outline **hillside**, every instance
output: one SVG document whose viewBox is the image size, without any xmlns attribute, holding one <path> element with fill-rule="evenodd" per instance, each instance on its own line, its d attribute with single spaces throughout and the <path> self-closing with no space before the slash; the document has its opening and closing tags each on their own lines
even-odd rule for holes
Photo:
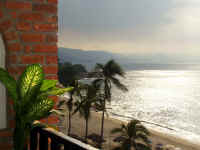
<svg viewBox="0 0 200 150">
<path fill-rule="evenodd" d="M 191 57 L 176 55 L 171 56 L 167 55 L 159 54 L 148 54 L 144 55 L 140 54 L 125 55 L 121 54 L 108 52 L 104 51 L 100 51 L 92 50 L 88 51 L 79 49 L 75 49 L 67 48 L 60 47 L 58 54 L 60 63 L 61 62 L 70 62 L 73 64 L 81 64 L 85 66 L 88 70 L 90 70 L 94 67 L 96 63 L 104 63 L 111 59 L 115 59 L 125 70 L 167 70 L 188 69 L 200 69 L 200 65 L 199 57 Z"/>
</svg>

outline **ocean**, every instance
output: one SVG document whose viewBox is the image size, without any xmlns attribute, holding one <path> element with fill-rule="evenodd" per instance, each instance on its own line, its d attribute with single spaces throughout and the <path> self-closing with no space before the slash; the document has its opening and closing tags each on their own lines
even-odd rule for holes
<svg viewBox="0 0 200 150">
<path fill-rule="evenodd" d="M 183 138 L 193 142 L 200 142 L 200 70 L 138 70 L 134 71 L 126 71 L 126 79 L 120 78 L 121 82 L 127 86 L 129 90 L 128 92 L 123 92 L 114 87 L 112 90 L 112 102 L 108 105 L 109 109 L 108 110 L 111 116 L 120 120 L 127 121 L 133 118 L 161 125 L 162 127 L 155 125 L 145 123 L 148 127 L 158 131 L 162 132 Z"/>
</svg>

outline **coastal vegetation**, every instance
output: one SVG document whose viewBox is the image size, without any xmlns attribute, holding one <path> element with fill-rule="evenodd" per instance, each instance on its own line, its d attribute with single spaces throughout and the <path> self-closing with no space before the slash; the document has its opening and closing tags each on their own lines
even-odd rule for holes
<svg viewBox="0 0 200 150">
<path fill-rule="evenodd" d="M 123 124 L 122 123 L 121 128 L 116 128 L 111 131 L 112 134 L 120 133 L 120 137 L 122 140 L 120 142 L 120 146 L 114 148 L 114 150 L 131 150 L 133 147 L 136 150 L 151 150 L 151 145 L 149 144 L 149 140 L 148 138 L 150 134 L 150 132 L 143 126 L 139 120 L 131 120 L 127 125 Z"/>
<path fill-rule="evenodd" d="M 69 97 L 68 101 L 62 102 L 66 104 L 69 112 L 68 117 L 68 124 L 69 122 L 68 131 L 68 135 L 70 135 L 71 127 L 71 118 L 73 114 L 79 113 L 81 117 L 83 117 L 85 121 L 85 141 L 87 144 L 88 132 L 88 121 L 91 115 L 91 110 L 92 108 L 98 111 L 102 112 L 101 122 L 100 139 L 98 146 L 102 148 L 103 139 L 104 131 L 104 124 L 105 114 L 107 110 L 106 103 L 111 102 L 112 94 L 112 85 L 123 91 L 128 91 L 127 87 L 121 82 L 119 77 L 125 77 L 125 73 L 119 64 L 113 60 L 109 60 L 106 64 L 101 64 L 97 63 L 94 69 L 95 71 L 95 79 L 88 84 L 78 81 L 85 76 L 81 77 L 81 73 L 85 73 L 86 71 L 83 66 L 79 67 L 78 71 L 74 71 L 73 65 L 69 63 L 60 64 L 62 65 L 59 68 L 59 81 L 65 86 L 72 86 L 75 88 L 69 92 Z M 138 120 L 132 120 L 127 126 L 123 125 L 122 128 L 114 129 L 111 133 L 124 132 L 123 136 L 128 138 L 124 141 L 122 145 L 121 149 L 133 147 L 138 148 L 135 150 L 142 150 L 142 148 L 147 150 L 149 146 L 147 142 L 149 133 L 147 129 L 143 126 L 141 124 Z M 72 72 L 76 75 L 72 78 L 71 76 L 64 76 L 63 72 L 67 73 L 68 72 Z M 144 142 L 142 143 L 138 143 L 137 140 L 140 139 Z M 122 148 L 125 145 L 129 147 Z M 127 143 L 131 141 L 133 143 Z M 126 135 L 125 133 L 126 130 Z"/>
<path fill-rule="evenodd" d="M 58 106 L 57 106 L 60 110 L 62 106 L 65 105 L 67 107 L 68 111 L 68 134 L 70 137 L 71 131 L 71 119 L 74 107 L 74 102 L 76 98 L 74 97 L 80 96 L 80 92 L 81 88 L 82 88 L 80 83 L 76 80 L 75 80 L 71 82 L 70 86 L 74 87 L 73 88 L 72 90 L 68 92 L 69 94 L 69 98 L 66 102 L 66 99 L 62 100 L 60 100 Z"/>
<path fill-rule="evenodd" d="M 101 74 L 102 74 L 102 76 L 101 78 L 97 78 L 93 83 L 96 87 L 101 88 L 102 88 L 103 93 L 104 97 L 103 99 L 99 99 L 102 101 L 100 102 L 102 109 L 102 119 L 101 128 L 101 132 L 100 137 L 101 135 L 101 141 L 103 141 L 104 125 L 104 118 L 106 107 L 106 102 L 110 102 L 112 93 L 111 95 L 112 84 L 113 84 L 119 89 L 123 91 L 127 91 L 128 90 L 124 84 L 123 85 L 117 77 L 116 79 L 116 75 L 121 76 L 119 77 L 124 77 L 125 74 L 123 70 L 118 63 L 117 63 L 113 60 L 109 60 L 105 65 L 101 64 L 96 64 L 95 70 Z M 101 146 L 103 144 L 100 144 L 100 148 Z"/>
<path fill-rule="evenodd" d="M 73 64 L 69 62 L 65 62 L 63 63 L 59 62 L 58 65 L 58 79 L 60 83 L 64 86 L 68 86 L 72 84 L 73 84 L 74 81 L 77 80 L 81 79 L 84 73 L 87 73 L 87 71 L 83 65 L 79 64 Z"/>
<path fill-rule="evenodd" d="M 79 112 L 80 116 L 83 117 L 84 117 L 85 121 L 86 128 L 85 129 L 85 141 L 87 144 L 88 130 L 88 121 L 91 115 L 91 109 L 96 100 L 97 96 L 97 90 L 93 85 L 85 84 L 82 89 L 81 92 L 80 97 L 79 95 L 80 99 L 76 101 L 75 106 L 76 104 L 76 108 L 74 112 L 75 113 Z"/>
</svg>

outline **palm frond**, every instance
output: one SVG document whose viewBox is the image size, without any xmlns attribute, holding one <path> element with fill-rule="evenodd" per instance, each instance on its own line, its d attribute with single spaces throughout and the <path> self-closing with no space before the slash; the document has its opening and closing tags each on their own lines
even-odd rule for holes
<svg viewBox="0 0 200 150">
<path fill-rule="evenodd" d="M 111 134 L 121 133 L 123 129 L 121 128 L 115 128 L 111 130 Z"/>
<path fill-rule="evenodd" d="M 146 127 L 145 127 L 141 124 L 139 125 L 137 125 L 136 128 L 137 132 L 147 134 L 145 135 L 150 135 L 150 133 Z"/>
<path fill-rule="evenodd" d="M 114 77 L 112 77 L 110 78 L 113 84 L 119 89 L 123 91 L 128 91 L 127 87 L 123 84 L 116 78 Z"/>
<path fill-rule="evenodd" d="M 57 109 L 54 109 L 50 110 L 50 114 L 49 112 L 50 115 L 54 114 L 59 116 L 63 116 L 62 117 L 66 115 L 63 113 L 63 111 Z"/>
<path fill-rule="evenodd" d="M 138 133 L 140 134 L 137 134 L 136 138 L 142 140 L 145 144 L 149 144 L 149 141 L 148 136 L 144 135 L 146 134 Z"/>
<path fill-rule="evenodd" d="M 95 67 L 95 71 L 102 72 L 104 69 L 104 65 L 99 63 L 96 63 Z"/>
<path fill-rule="evenodd" d="M 57 108 L 59 108 L 65 104 L 66 102 L 66 100 L 60 100 L 57 105 Z"/>
<path fill-rule="evenodd" d="M 130 140 L 128 139 L 126 139 L 126 140 L 122 142 L 121 147 L 122 145 L 123 150 L 131 150 L 132 145 Z"/>
<path fill-rule="evenodd" d="M 112 149 L 113 150 L 124 150 L 119 146 Z"/>
<path fill-rule="evenodd" d="M 104 81 L 103 79 L 99 78 L 97 79 L 95 79 L 92 83 L 92 84 L 96 89 L 100 90 L 102 85 Z"/>
<path fill-rule="evenodd" d="M 151 147 L 142 143 L 138 143 L 136 144 L 137 146 L 137 150 L 151 150 Z"/>
<path fill-rule="evenodd" d="M 116 60 L 111 60 L 107 62 L 104 67 L 104 75 L 108 77 L 118 75 L 122 77 L 124 77 L 125 73 L 119 64 L 114 61 Z"/>
</svg>

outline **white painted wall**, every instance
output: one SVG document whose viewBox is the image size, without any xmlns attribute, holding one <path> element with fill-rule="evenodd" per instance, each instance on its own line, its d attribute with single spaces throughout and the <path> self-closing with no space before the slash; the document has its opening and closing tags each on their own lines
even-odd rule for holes
<svg viewBox="0 0 200 150">
<path fill-rule="evenodd" d="M 7 121 L 6 116 L 6 91 L 3 85 L 0 82 L 0 129 L 6 128 L 6 121 L 7 123 L 6 119 Z M 6 68 L 5 67 L 5 48 L 3 40 L 1 34 L 0 35 L 0 67 Z"/>
</svg>

